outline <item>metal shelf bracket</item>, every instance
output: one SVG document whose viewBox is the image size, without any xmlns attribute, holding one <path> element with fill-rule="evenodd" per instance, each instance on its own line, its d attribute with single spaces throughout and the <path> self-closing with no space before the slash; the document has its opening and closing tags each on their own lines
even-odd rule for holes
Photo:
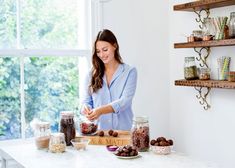
<svg viewBox="0 0 235 168">
<path fill-rule="evenodd" d="M 209 67 L 207 63 L 207 58 L 209 57 L 210 53 L 211 52 L 210 47 L 203 47 L 198 50 L 196 50 L 198 49 L 194 47 L 194 51 L 198 54 L 198 57 L 196 57 L 196 60 L 200 62 L 200 64 L 199 62 L 200 67 L 204 67 L 204 65 L 207 69 Z M 206 53 L 204 56 L 203 54 L 203 50 L 207 52 Z"/>
<path fill-rule="evenodd" d="M 203 90 L 203 87 L 198 87 L 198 88 L 196 87 L 194 88 L 198 91 L 198 95 L 197 93 L 196 97 L 199 101 L 199 103 L 203 106 L 204 110 L 208 110 L 211 106 L 209 104 L 207 100 L 207 97 L 211 89 L 212 88 L 206 87 L 205 86 L 206 91 L 203 93 L 202 94 Z"/>
<path fill-rule="evenodd" d="M 204 24 L 204 18 L 209 18 L 210 12 L 210 10 L 208 9 L 201 9 L 199 12 L 194 9 L 194 11 L 197 15 L 199 17 L 195 19 L 198 24 L 199 22 L 199 28 L 202 29 L 202 25 Z M 207 14 L 206 15 L 203 19 L 202 14 L 203 13 Z"/>
</svg>

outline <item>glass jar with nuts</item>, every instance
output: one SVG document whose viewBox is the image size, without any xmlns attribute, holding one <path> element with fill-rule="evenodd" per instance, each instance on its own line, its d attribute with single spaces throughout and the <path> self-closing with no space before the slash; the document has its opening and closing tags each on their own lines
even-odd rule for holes
<svg viewBox="0 0 235 168">
<path fill-rule="evenodd" d="M 66 146 L 65 138 L 64 133 L 55 133 L 51 134 L 49 146 L 49 151 L 53 153 L 60 153 L 65 152 Z"/>
</svg>

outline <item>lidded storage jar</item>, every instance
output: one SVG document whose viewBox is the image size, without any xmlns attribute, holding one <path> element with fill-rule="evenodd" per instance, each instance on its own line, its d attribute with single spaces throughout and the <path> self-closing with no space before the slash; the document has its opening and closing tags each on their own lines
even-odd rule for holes
<svg viewBox="0 0 235 168">
<path fill-rule="evenodd" d="M 98 120 L 91 121 L 86 118 L 88 117 L 86 117 L 82 115 L 81 114 L 79 121 L 80 119 L 79 123 L 80 121 L 80 130 L 81 134 L 86 135 L 92 135 L 96 134 L 98 126 L 97 121 Z"/>
<path fill-rule="evenodd" d="M 185 57 L 184 70 L 184 76 L 186 80 L 198 79 L 197 70 L 196 64 L 195 62 L 195 58 L 193 57 Z"/>
<path fill-rule="evenodd" d="M 53 133 L 52 135 L 51 133 L 49 147 L 49 151 L 55 153 L 61 153 L 65 151 L 66 147 L 65 138 L 64 133 Z"/>
<path fill-rule="evenodd" d="M 49 147 L 50 133 L 50 123 L 48 122 L 39 122 L 35 124 L 35 128 L 34 132 L 35 138 L 35 142 L 38 149 L 47 149 Z"/>
<path fill-rule="evenodd" d="M 60 124 L 60 132 L 63 133 L 64 133 L 66 145 L 68 146 L 71 145 L 71 140 L 75 138 L 76 134 L 75 124 L 74 119 L 74 113 L 70 111 L 64 111 L 60 113 L 61 117 Z"/>
<path fill-rule="evenodd" d="M 231 38 L 235 38 L 235 12 L 231 12 L 230 15 L 230 20 L 228 25 L 229 29 L 229 37 Z"/>
<path fill-rule="evenodd" d="M 133 146 L 137 148 L 140 152 L 148 151 L 149 147 L 149 125 L 148 118 L 146 117 L 135 117 L 133 121 L 133 124 L 131 132 L 131 141 Z"/>
</svg>

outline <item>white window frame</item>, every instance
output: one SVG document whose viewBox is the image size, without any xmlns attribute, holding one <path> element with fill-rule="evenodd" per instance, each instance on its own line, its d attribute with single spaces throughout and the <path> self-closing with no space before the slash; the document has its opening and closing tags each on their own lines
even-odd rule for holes
<svg viewBox="0 0 235 168">
<path fill-rule="evenodd" d="M 80 38 L 85 41 L 84 45 L 78 47 L 85 48 L 89 49 L 65 49 L 61 50 L 49 49 L 20 49 L 20 26 L 19 28 L 20 22 L 20 4 L 21 6 L 20 0 L 16 0 L 17 10 L 17 49 L 0 49 L 0 57 L 20 57 L 20 85 L 21 117 L 21 138 L 25 140 L 25 131 L 26 125 L 24 115 L 25 117 L 25 106 L 24 75 L 24 61 L 25 57 L 34 56 L 40 57 L 49 56 L 55 56 L 59 57 L 70 56 L 79 56 L 80 60 L 79 65 L 79 71 L 81 72 L 80 77 L 82 78 L 85 73 L 80 71 L 87 71 L 90 65 L 89 63 L 91 59 L 91 49 L 92 39 L 94 39 L 98 31 L 99 31 L 103 28 L 103 24 L 102 20 L 103 16 L 102 7 L 103 9 L 103 3 L 110 1 L 111 0 L 86 0 L 80 1 L 81 8 L 80 12 L 84 12 L 84 9 L 88 9 L 84 18 L 80 18 L 83 23 L 78 25 L 86 25 L 78 27 L 78 31 L 86 31 L 87 36 L 81 36 Z M 87 8 L 90 6 L 92 8 Z"/>
</svg>

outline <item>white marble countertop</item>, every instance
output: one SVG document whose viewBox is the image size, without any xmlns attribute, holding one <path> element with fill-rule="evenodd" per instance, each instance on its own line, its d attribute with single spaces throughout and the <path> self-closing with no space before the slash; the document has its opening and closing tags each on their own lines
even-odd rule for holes
<svg viewBox="0 0 235 168">
<path fill-rule="evenodd" d="M 41 150 L 37 150 L 35 145 L 32 140 L 15 140 L 8 142 L 0 142 L 0 155 L 4 158 L 10 157 L 18 162 L 22 167 L 27 168 L 91 168 L 121 168 L 172 168 L 217 168 L 216 166 L 211 164 L 193 160 L 185 155 L 174 152 L 168 155 L 157 155 L 151 152 L 140 152 L 141 157 L 134 159 L 121 159 L 117 158 L 114 154 L 108 151 L 105 146 L 89 145 L 86 151 L 78 151 L 71 147 L 67 147 L 65 153 L 56 154 L 49 152 Z"/>
</svg>

